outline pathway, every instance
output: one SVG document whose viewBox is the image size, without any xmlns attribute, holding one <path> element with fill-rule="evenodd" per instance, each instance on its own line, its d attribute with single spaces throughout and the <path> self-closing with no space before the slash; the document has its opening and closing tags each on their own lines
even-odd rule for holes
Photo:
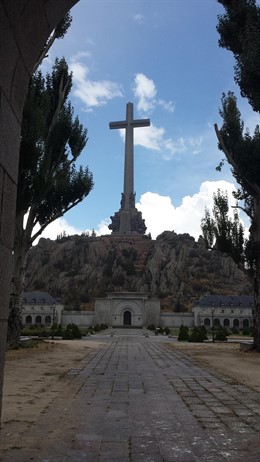
<svg viewBox="0 0 260 462">
<path fill-rule="evenodd" d="M 260 458 L 260 409 L 259 394 L 254 391 L 223 376 L 213 374 L 197 366 L 195 362 L 180 352 L 173 351 L 169 345 L 172 340 L 161 336 L 146 335 L 141 331 L 125 331 L 118 329 L 113 337 L 109 334 L 96 336 L 97 340 L 104 340 L 103 346 L 89 354 L 80 364 L 78 368 L 69 372 L 73 393 L 65 408 L 63 400 L 56 402 L 40 420 L 37 426 L 29 431 L 28 438 L 35 443 L 35 451 L 30 451 L 14 449 L 5 456 L 0 457 L 0 461 L 7 462 L 187 462 L 258 462 Z"/>
</svg>

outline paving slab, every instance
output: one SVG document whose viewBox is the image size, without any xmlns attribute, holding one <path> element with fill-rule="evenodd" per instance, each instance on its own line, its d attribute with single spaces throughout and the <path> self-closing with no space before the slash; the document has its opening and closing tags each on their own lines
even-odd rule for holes
<svg viewBox="0 0 260 462">
<path fill-rule="evenodd" d="M 169 344 L 175 340 L 160 336 L 148 335 L 141 330 L 117 330 L 95 336 L 98 341 L 102 340 L 102 345 L 83 359 L 77 368 L 69 371 L 67 377 L 72 385 L 70 398 L 65 407 L 62 395 L 24 436 L 30 443 L 31 450 L 15 448 L 0 456 L 0 462 L 185 462 L 260 462 L 260 400 L 257 392 L 224 376 L 210 372 L 183 354 L 172 349 Z"/>
</svg>

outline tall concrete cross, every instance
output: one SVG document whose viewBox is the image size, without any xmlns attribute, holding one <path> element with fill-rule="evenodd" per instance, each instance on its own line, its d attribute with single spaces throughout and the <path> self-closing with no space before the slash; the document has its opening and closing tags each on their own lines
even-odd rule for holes
<svg viewBox="0 0 260 462">
<path fill-rule="evenodd" d="M 110 122 L 109 126 L 111 130 L 112 129 L 126 129 L 125 144 L 124 176 L 124 204 L 123 208 L 127 209 L 131 208 L 132 201 L 131 200 L 134 196 L 134 141 L 133 143 L 134 135 L 134 128 L 141 127 L 150 126 L 150 119 L 138 119 L 134 120 L 133 115 L 133 103 L 128 102 L 126 106 L 126 120 L 124 121 Z"/>
</svg>

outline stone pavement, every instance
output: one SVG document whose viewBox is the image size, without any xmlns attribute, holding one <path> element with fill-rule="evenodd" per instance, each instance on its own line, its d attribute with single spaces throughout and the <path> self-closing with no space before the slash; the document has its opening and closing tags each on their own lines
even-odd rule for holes
<svg viewBox="0 0 260 462">
<path fill-rule="evenodd" d="M 35 450 L 13 449 L 0 458 L 0 462 L 178 462 L 260 462 L 260 405 L 259 394 L 249 388 L 219 374 L 213 374 L 202 368 L 185 355 L 170 348 L 169 343 L 175 340 L 150 334 L 146 336 L 143 331 L 118 329 L 113 337 L 107 332 L 94 338 L 104 340 L 103 346 L 89 354 L 83 359 L 78 368 L 70 371 L 69 376 L 73 392 L 65 409 L 63 402 L 58 400 L 26 435 L 34 443 Z"/>
</svg>

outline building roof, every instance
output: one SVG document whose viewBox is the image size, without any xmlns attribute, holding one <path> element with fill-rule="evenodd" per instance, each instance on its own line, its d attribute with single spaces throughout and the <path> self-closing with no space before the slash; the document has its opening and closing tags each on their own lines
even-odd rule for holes
<svg viewBox="0 0 260 462">
<path fill-rule="evenodd" d="M 31 304 L 57 304 L 56 300 L 49 294 L 46 292 L 42 292 L 36 291 L 38 292 L 23 292 L 22 295 L 22 303 Z"/>
<path fill-rule="evenodd" d="M 231 306 L 235 308 L 241 308 L 241 306 L 248 307 L 252 306 L 254 302 L 254 298 L 253 296 L 243 295 L 239 296 L 219 295 L 210 295 L 203 297 L 195 306 L 205 307 L 214 306 Z"/>
</svg>

